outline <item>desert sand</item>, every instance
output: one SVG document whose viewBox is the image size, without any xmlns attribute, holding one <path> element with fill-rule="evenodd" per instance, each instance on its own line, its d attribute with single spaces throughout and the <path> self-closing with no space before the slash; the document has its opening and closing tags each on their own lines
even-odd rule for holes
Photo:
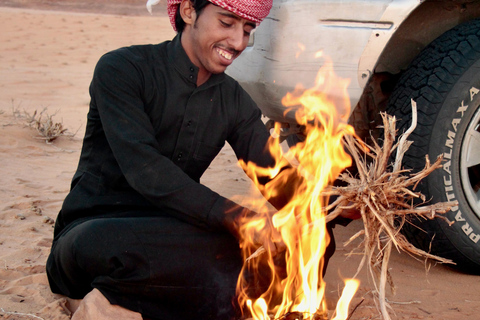
<svg viewBox="0 0 480 320">
<path fill-rule="evenodd" d="M 51 293 L 45 272 L 45 265 L 52 239 L 53 223 L 67 193 L 79 156 L 89 102 L 88 87 L 95 64 L 102 54 L 117 47 L 146 43 L 157 43 L 175 36 L 161 5 L 155 7 L 153 17 L 146 12 L 143 1 L 32 1 L 0 1 L 0 182 L 0 319 L 41 319 L 64 320 L 70 318 L 65 298 Z M 426 264 L 403 253 L 394 252 L 390 265 L 397 292 L 388 296 L 392 307 L 391 314 L 393 319 L 480 319 L 480 277 L 460 273 L 446 266 Z M 249 195 L 252 184 L 237 165 L 234 153 L 226 146 L 201 181 L 226 197 Z M 336 227 L 337 252 L 332 259 L 325 278 L 329 303 L 334 306 L 343 285 L 343 279 L 353 276 L 360 260 L 358 256 L 346 257 L 352 248 L 341 245 L 362 226 L 356 221 L 345 227 Z M 351 305 L 356 305 L 364 298 L 350 319 L 381 319 L 371 295 L 373 286 L 364 269 L 360 274 L 361 285 Z M 27 124 L 28 116 L 43 111 L 68 130 L 65 135 L 48 144 Z"/>
</svg>

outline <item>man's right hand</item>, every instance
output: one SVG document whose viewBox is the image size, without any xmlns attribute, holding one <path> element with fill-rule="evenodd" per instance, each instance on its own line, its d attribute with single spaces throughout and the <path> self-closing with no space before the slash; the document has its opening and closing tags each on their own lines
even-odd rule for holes
<svg viewBox="0 0 480 320">
<path fill-rule="evenodd" d="M 266 250 L 270 252 L 271 256 L 275 256 L 280 253 L 284 252 L 287 248 L 283 240 L 279 231 L 269 223 L 260 231 L 256 231 L 254 237 L 254 241 L 259 247 L 262 246 Z"/>
</svg>

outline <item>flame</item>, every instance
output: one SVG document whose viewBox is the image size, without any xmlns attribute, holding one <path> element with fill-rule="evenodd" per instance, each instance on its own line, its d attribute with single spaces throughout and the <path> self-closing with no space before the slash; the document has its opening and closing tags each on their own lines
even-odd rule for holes
<svg viewBox="0 0 480 320">
<path fill-rule="evenodd" d="M 283 98 L 282 103 L 286 108 L 285 113 L 295 109 L 296 122 L 305 127 L 305 141 L 299 143 L 284 154 L 278 140 L 280 125 L 274 127 L 277 134 L 273 134 L 268 145 L 269 150 L 276 160 L 277 165 L 271 168 L 261 168 L 252 163 L 239 163 L 267 199 L 274 199 L 279 196 L 279 190 L 292 188 L 293 195 L 287 204 L 274 214 L 264 203 L 254 200 L 248 205 L 259 213 L 256 217 L 250 218 L 242 223 L 242 233 L 241 247 L 246 261 L 237 285 L 240 305 L 247 307 L 254 319 L 259 320 L 281 319 L 292 313 L 301 313 L 303 319 L 324 319 L 327 310 L 325 300 L 325 284 L 322 277 L 323 259 L 329 240 L 325 222 L 327 198 L 320 193 L 335 180 L 341 172 L 353 162 L 344 149 L 342 140 L 345 135 L 354 135 L 354 129 L 347 124 L 350 106 L 347 90 L 350 80 L 337 77 L 334 73 L 331 61 L 325 57 L 325 62 L 318 72 L 314 87 L 306 90 L 300 86 Z M 348 304 L 359 285 L 353 282 L 348 281 L 341 299 L 337 307 L 335 320 L 346 319 L 348 312 Z M 259 233 L 272 240 L 261 257 L 247 260 L 258 248 L 258 242 L 255 237 Z M 272 256 L 271 251 L 277 243 L 284 243 L 286 247 L 284 255 Z M 250 283 L 261 284 L 267 282 L 260 292 L 256 292 Z M 287 165 L 287 158 L 296 160 L 297 164 L 293 166 Z M 271 180 L 266 184 L 258 183 L 266 176 Z M 291 179 L 300 173 L 300 178 Z"/>
<path fill-rule="evenodd" d="M 358 289 L 359 283 L 358 281 L 353 279 L 348 279 L 350 280 L 346 280 L 346 284 L 341 297 L 337 304 L 336 312 L 336 316 L 331 320 L 342 320 L 347 319 L 348 315 L 348 307 L 357 289 Z"/>
</svg>

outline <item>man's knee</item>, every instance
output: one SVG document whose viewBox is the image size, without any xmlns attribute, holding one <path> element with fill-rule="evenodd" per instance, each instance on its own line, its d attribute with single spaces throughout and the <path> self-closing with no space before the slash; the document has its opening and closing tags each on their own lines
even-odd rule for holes
<svg viewBox="0 0 480 320">
<path fill-rule="evenodd" d="M 51 288 L 54 293 L 59 293 L 75 299 L 80 299 L 91 290 L 90 284 L 92 279 L 81 269 L 77 262 L 75 244 L 76 240 L 75 233 L 71 229 L 72 233 L 69 232 L 64 234 L 59 238 L 54 241 L 51 251 L 47 261 L 46 268 L 47 274 Z"/>
<path fill-rule="evenodd" d="M 53 245 L 47 266 L 47 270 L 51 284 L 53 290 L 71 297 L 80 298 L 91 290 L 93 281 L 99 276 L 106 277 L 121 278 L 134 272 L 138 273 L 143 259 L 139 248 L 125 247 L 125 242 L 129 242 L 124 230 L 114 223 L 101 219 L 96 219 L 84 222 L 72 228 L 58 238 Z"/>
</svg>

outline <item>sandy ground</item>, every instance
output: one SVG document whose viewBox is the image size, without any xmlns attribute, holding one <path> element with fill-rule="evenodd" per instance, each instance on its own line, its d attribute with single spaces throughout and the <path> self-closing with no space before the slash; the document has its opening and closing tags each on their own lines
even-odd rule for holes
<svg viewBox="0 0 480 320">
<path fill-rule="evenodd" d="M 53 223 L 66 194 L 79 157 L 89 100 L 88 87 L 95 63 L 103 53 L 122 46 L 144 43 L 156 43 L 170 38 L 174 35 L 160 5 L 153 17 L 144 12 L 144 1 L 35 1 L 7 0 L 0 3 L 0 154 L 0 319 L 70 319 L 64 305 L 64 298 L 50 293 L 45 272 L 45 264 L 52 238 Z M 392 319 L 480 319 L 480 277 L 462 274 L 444 266 L 432 265 L 427 272 L 426 265 L 404 254 L 394 253 L 390 265 L 398 294 L 387 297 L 392 303 Z M 227 146 L 214 162 L 202 181 L 213 189 L 228 197 L 248 194 L 251 184 L 237 165 L 232 151 Z M 329 304 L 334 305 L 345 278 L 352 277 L 359 262 L 359 257 L 345 257 L 351 248 L 342 248 L 342 243 L 360 229 L 359 221 L 344 227 L 335 228 L 338 250 L 331 262 L 326 277 Z M 53 120 L 62 124 L 74 137 L 63 136 L 50 145 L 38 137 L 35 131 L 27 126 L 27 115 L 43 111 L 53 116 Z M 366 299 L 356 310 L 351 319 L 380 319 L 371 292 L 373 286 L 363 271 L 359 277 L 361 284 L 353 303 Z"/>
</svg>

